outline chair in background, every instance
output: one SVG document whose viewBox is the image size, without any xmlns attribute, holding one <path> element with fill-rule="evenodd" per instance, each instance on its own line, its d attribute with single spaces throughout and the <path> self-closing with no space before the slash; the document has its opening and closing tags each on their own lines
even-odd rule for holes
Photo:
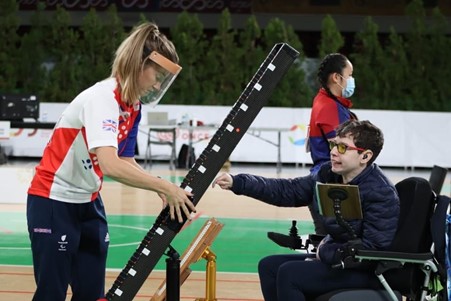
<svg viewBox="0 0 451 301">
<path fill-rule="evenodd" d="M 152 111 L 147 113 L 147 123 L 149 128 L 147 136 L 147 142 L 144 166 L 151 168 L 152 166 L 152 160 L 169 160 L 169 169 L 174 170 L 176 166 L 176 138 L 177 128 L 175 120 L 168 120 L 168 112 Z M 157 153 L 159 154 L 153 154 L 152 149 L 152 145 L 158 146 L 157 145 L 169 147 L 169 152 L 165 154 Z"/>
<path fill-rule="evenodd" d="M 145 156 L 145 161 L 144 163 L 146 169 L 149 166 L 150 169 L 152 166 L 152 160 L 169 160 L 169 167 L 171 170 L 175 170 L 177 157 L 176 156 L 176 131 L 177 127 L 175 126 L 158 126 L 150 127 L 148 131 L 147 140 L 147 144 Z M 169 154 L 152 154 L 152 145 L 162 145 L 170 147 Z"/>
</svg>

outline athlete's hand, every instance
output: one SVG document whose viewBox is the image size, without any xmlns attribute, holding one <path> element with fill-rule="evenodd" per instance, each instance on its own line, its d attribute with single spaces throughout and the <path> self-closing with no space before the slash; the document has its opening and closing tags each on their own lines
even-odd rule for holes
<svg viewBox="0 0 451 301">
<path fill-rule="evenodd" d="M 162 207 L 164 208 L 166 207 L 168 203 L 167 202 L 166 195 L 162 193 L 158 193 L 158 194 L 162 201 L 163 205 Z"/>
<path fill-rule="evenodd" d="M 222 188 L 222 189 L 226 189 L 229 190 L 232 188 L 233 184 L 233 179 L 231 175 L 227 173 L 223 173 L 214 180 L 212 184 L 212 188 L 214 188 L 216 184 Z"/>
<path fill-rule="evenodd" d="M 190 220 L 190 209 L 195 212 L 195 207 L 189 198 L 193 196 L 192 193 L 188 192 L 172 183 L 169 187 L 169 191 L 165 195 L 165 199 L 162 201 L 166 201 L 169 206 L 170 214 L 171 219 L 174 220 L 176 215 L 179 222 L 182 223 L 183 221 L 183 214 Z"/>
</svg>

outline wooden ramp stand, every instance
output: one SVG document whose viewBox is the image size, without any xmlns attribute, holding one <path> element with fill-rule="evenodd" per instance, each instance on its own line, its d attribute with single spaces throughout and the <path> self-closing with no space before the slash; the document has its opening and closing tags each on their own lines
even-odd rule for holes
<svg viewBox="0 0 451 301">
<path fill-rule="evenodd" d="M 191 264 L 196 262 L 202 258 L 207 261 L 206 268 L 206 283 L 205 298 L 199 298 L 195 301 L 216 301 L 216 256 L 211 249 L 211 245 L 216 237 L 222 229 L 224 225 L 216 220 L 215 218 L 211 218 L 205 222 L 205 223 L 182 256 L 180 264 L 180 286 L 188 278 L 192 271 L 189 267 Z M 164 301 L 166 298 L 166 281 L 164 280 L 157 290 L 153 297 L 149 300 L 154 301 Z"/>
</svg>

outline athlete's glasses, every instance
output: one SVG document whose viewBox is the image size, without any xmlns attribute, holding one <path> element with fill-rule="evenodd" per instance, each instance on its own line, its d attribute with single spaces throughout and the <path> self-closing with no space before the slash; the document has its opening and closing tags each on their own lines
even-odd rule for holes
<svg viewBox="0 0 451 301">
<path fill-rule="evenodd" d="M 329 149 L 331 150 L 335 147 L 337 147 L 337 151 L 341 154 L 345 154 L 347 150 L 354 150 L 361 151 L 365 151 L 365 149 L 351 146 L 349 146 L 343 143 L 337 143 L 334 141 L 329 141 Z"/>
</svg>

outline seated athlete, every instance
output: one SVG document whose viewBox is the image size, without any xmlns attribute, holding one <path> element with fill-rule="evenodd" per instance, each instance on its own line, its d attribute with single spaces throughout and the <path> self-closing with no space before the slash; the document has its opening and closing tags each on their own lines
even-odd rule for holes
<svg viewBox="0 0 451 301">
<path fill-rule="evenodd" d="M 336 128 L 336 137 L 330 141 L 330 162 L 323 164 L 316 174 L 289 179 L 276 179 L 247 174 L 232 175 L 225 173 L 216 178 L 212 186 L 218 185 L 223 189 L 228 189 L 239 195 L 245 195 L 278 207 L 295 207 L 306 206 L 313 201 L 317 205 L 316 182 L 358 185 L 362 204 L 363 219 L 348 221 L 362 243 L 364 249 L 384 250 L 389 247 L 395 235 L 399 214 L 399 200 L 395 187 L 374 162 L 382 149 L 384 140 L 382 131 L 368 121 L 352 121 L 345 122 Z M 342 269 L 333 267 L 342 261 L 341 253 L 349 244 L 350 238 L 345 229 L 338 225 L 335 218 L 322 217 L 328 234 L 321 242 L 316 254 L 300 254 L 274 255 L 263 258 L 259 263 L 258 270 L 263 296 L 266 301 L 303 301 L 333 290 L 349 288 L 379 288 L 380 284 L 373 271 L 362 269 Z"/>
</svg>

